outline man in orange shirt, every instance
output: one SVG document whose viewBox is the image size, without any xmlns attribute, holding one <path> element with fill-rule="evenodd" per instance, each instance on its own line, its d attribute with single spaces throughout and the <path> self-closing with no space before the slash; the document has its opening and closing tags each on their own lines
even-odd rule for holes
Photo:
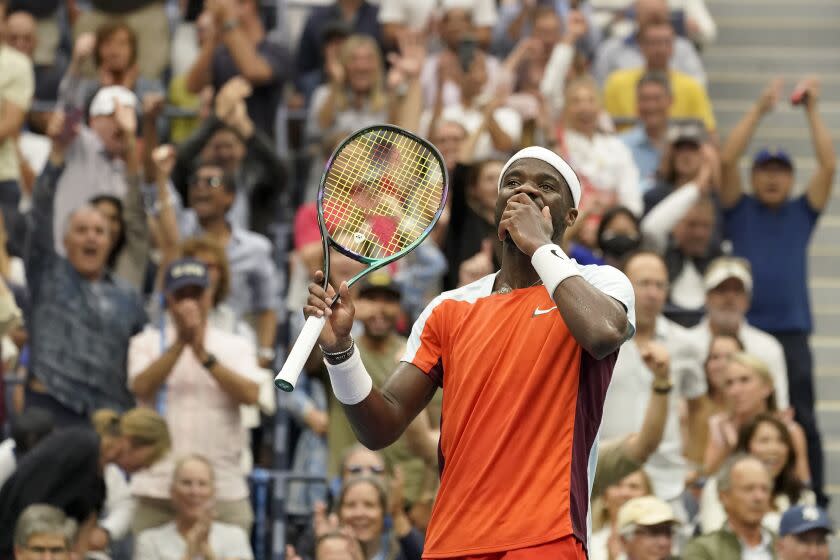
<svg viewBox="0 0 840 560">
<path fill-rule="evenodd" d="M 620 345 L 634 334 L 634 298 L 631 284 L 619 270 L 604 266 L 582 266 L 567 257 L 560 247 L 565 230 L 576 222 L 581 189 L 576 175 L 560 156 L 543 148 L 529 147 L 515 154 L 502 170 L 495 216 L 503 246 L 501 271 L 434 298 L 414 325 L 403 359 L 383 388 L 375 390 L 349 335 L 355 311 L 345 282 L 339 288 L 340 300 L 331 308 L 327 305 L 336 292 L 320 289 L 321 273 L 317 272 L 304 313 L 329 318 L 320 338 L 335 395 L 342 404 L 360 442 L 371 448 L 381 448 L 395 441 L 441 386 L 445 391 L 439 449 L 441 484 L 426 537 L 424 558 L 515 559 L 586 559 L 589 496 L 597 453 L 597 437 L 605 395 Z"/>
</svg>

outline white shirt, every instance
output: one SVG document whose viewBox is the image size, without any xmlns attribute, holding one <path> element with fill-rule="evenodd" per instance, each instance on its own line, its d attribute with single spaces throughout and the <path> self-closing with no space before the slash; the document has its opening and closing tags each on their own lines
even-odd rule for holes
<svg viewBox="0 0 840 560">
<path fill-rule="evenodd" d="M 470 135 L 480 128 L 484 120 L 484 116 L 482 112 L 473 108 L 466 108 L 459 104 L 444 108 L 440 117 L 440 121 L 454 121 L 460 123 Z M 522 119 L 516 111 L 507 107 L 498 107 L 493 114 L 494 120 L 503 131 L 509 135 L 515 146 L 520 142 L 522 130 Z M 473 158 L 477 160 L 485 159 L 500 151 L 494 147 L 490 133 L 486 131 L 480 135 L 475 145 Z M 429 129 L 433 113 L 427 109 L 421 116 L 419 127 L 420 135 L 428 137 L 430 133 Z"/>
<path fill-rule="evenodd" d="M 132 477 L 131 486 L 133 495 L 165 499 L 169 497 L 169 486 L 175 461 L 181 456 L 196 452 L 206 457 L 214 467 L 217 499 L 227 501 L 243 499 L 249 494 L 241 464 L 244 451 L 248 444 L 243 425 L 239 403 L 223 391 L 212 375 L 203 368 L 191 348 L 184 348 L 166 381 L 165 418 L 172 437 L 172 453 L 149 469 L 137 473 Z M 255 346 L 243 337 L 208 326 L 205 335 L 205 349 L 216 356 L 218 362 L 244 378 L 259 384 L 264 375 L 258 365 Z M 130 386 L 136 376 L 161 355 L 161 335 L 157 328 L 148 328 L 131 339 L 128 355 L 128 382 Z M 167 328 L 164 347 L 169 348 L 175 339 L 175 328 Z"/>
<path fill-rule="evenodd" d="M 696 347 L 691 340 L 689 331 L 660 315 L 656 322 L 654 339 L 665 345 L 670 356 L 671 377 L 674 388 L 669 397 L 669 409 L 662 441 L 644 467 L 653 484 L 655 494 L 662 499 L 668 501 L 678 497 L 683 492 L 686 467 L 686 461 L 682 454 L 683 447 L 681 437 L 679 419 L 679 398 L 694 399 L 706 393 L 707 387 L 701 359 Z M 636 432 L 641 428 L 648 404 L 654 376 L 643 361 L 635 339 L 623 345 L 616 362 L 604 405 L 604 412 L 599 434 L 602 440 L 624 437 Z"/>
<path fill-rule="evenodd" d="M 772 560 L 775 558 L 773 550 L 773 542 L 772 535 L 766 530 L 762 530 L 761 533 L 762 538 L 761 543 L 752 548 L 739 538 L 738 539 L 741 549 L 741 560 Z"/>
<path fill-rule="evenodd" d="M 780 343 L 772 336 L 748 324 L 744 318 L 737 334 L 738 339 L 744 344 L 746 352 L 759 358 L 768 366 L 773 380 L 777 405 L 780 410 L 790 407 L 789 400 L 787 371 L 783 348 Z M 711 332 L 709 328 L 708 317 L 704 317 L 698 325 L 690 329 L 691 336 L 700 351 L 704 363 L 707 358 L 711 341 Z"/>
<path fill-rule="evenodd" d="M 565 148 L 571 164 L 577 173 L 585 176 L 597 190 L 615 195 L 619 204 L 625 206 L 638 216 L 643 213 L 643 200 L 639 180 L 639 173 L 630 151 L 617 135 L 596 133 L 593 137 L 589 138 L 570 129 L 565 129 L 564 134 Z"/>
<path fill-rule="evenodd" d="M 186 552 L 186 544 L 183 538 L 178 532 L 174 520 L 162 526 L 141 532 L 136 540 L 133 560 L 183 560 Z M 241 527 L 218 522 L 212 522 L 209 533 L 208 542 L 216 558 L 220 560 L 253 560 L 253 554 L 246 534 Z"/>
<path fill-rule="evenodd" d="M 471 11 L 474 25 L 481 27 L 493 27 L 499 19 L 495 0 L 381 0 L 378 19 L 380 23 L 385 24 L 395 23 L 408 25 L 412 28 L 418 30 L 425 28 L 435 15 L 435 9 L 440 5 L 442 10 L 457 8 L 463 8 Z"/>
<path fill-rule="evenodd" d="M 16 469 L 15 442 L 11 437 L 1 442 L 0 443 L 0 489 L 5 483 L 14 473 Z"/>
</svg>

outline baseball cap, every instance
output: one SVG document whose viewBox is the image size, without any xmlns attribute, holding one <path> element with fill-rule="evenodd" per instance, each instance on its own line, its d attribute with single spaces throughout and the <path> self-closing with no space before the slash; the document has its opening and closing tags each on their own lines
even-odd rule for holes
<svg viewBox="0 0 840 560">
<path fill-rule="evenodd" d="M 744 259 L 726 256 L 714 259 L 710 264 L 705 274 L 704 281 L 704 285 L 707 292 L 717 287 L 726 280 L 730 278 L 736 278 L 740 280 L 748 293 L 751 293 L 753 284 L 750 263 Z"/>
<path fill-rule="evenodd" d="M 374 292 L 384 292 L 392 294 L 398 299 L 401 295 L 400 286 L 393 278 L 389 272 L 383 269 L 379 269 L 366 275 L 361 281 L 359 289 L 360 298 Z"/>
<path fill-rule="evenodd" d="M 99 89 L 92 99 L 89 110 L 89 117 L 102 116 L 109 116 L 114 113 L 117 101 L 122 105 L 126 105 L 135 108 L 138 106 L 138 100 L 135 94 L 130 90 L 122 86 L 108 86 Z"/>
<path fill-rule="evenodd" d="M 772 162 L 778 162 L 793 170 L 794 167 L 792 159 L 788 153 L 779 147 L 766 147 L 758 151 L 754 157 L 753 164 L 753 169 L 764 164 Z"/>
<path fill-rule="evenodd" d="M 629 500 L 619 509 L 617 522 L 619 532 L 620 532 L 632 525 L 651 526 L 667 523 L 677 523 L 677 520 L 670 505 L 662 500 L 654 496 L 643 496 Z"/>
<path fill-rule="evenodd" d="M 704 125 L 698 121 L 688 121 L 690 122 L 675 123 L 669 126 L 668 132 L 667 136 L 669 143 L 687 142 L 691 142 L 700 147 L 706 139 L 706 133 Z"/>
<path fill-rule="evenodd" d="M 170 294 L 184 287 L 191 286 L 197 286 L 205 289 L 209 283 L 208 271 L 206 266 L 203 262 L 190 258 L 183 258 L 172 263 L 168 268 L 164 280 L 164 293 Z"/>
<path fill-rule="evenodd" d="M 334 39 L 341 39 L 349 37 L 353 32 L 353 28 L 341 19 L 332 19 L 325 24 L 321 32 L 321 38 L 323 43 L 326 43 Z"/>
<path fill-rule="evenodd" d="M 784 513 L 781 519 L 779 529 L 779 536 L 784 536 L 792 534 L 799 534 L 816 529 L 821 529 L 829 532 L 833 532 L 833 527 L 826 511 L 816 506 L 810 505 L 798 505 L 790 508 Z"/>
</svg>

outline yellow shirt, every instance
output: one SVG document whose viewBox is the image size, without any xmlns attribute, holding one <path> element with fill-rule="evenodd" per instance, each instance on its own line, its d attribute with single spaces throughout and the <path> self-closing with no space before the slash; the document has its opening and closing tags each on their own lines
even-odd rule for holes
<svg viewBox="0 0 840 560">
<path fill-rule="evenodd" d="M 716 123 L 709 98 L 703 86 L 693 77 L 672 69 L 668 72 L 673 100 L 670 110 L 670 116 L 677 119 L 692 118 L 702 120 L 709 131 L 715 131 Z M 645 69 L 641 68 L 618 70 L 609 75 L 605 86 L 604 101 L 607 112 L 614 118 L 637 118 L 636 86 Z"/>
</svg>

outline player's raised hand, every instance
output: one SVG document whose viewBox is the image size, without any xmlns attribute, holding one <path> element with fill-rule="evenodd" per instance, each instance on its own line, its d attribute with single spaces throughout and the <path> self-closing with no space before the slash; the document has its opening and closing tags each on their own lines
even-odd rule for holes
<svg viewBox="0 0 840 560">
<path fill-rule="evenodd" d="M 355 313 L 355 307 L 346 282 L 340 285 L 338 294 L 339 300 L 330 308 L 330 304 L 336 296 L 336 292 L 332 286 L 328 284 L 326 292 L 321 286 L 324 278 L 323 272 L 319 270 L 315 275 L 314 280 L 309 286 L 309 293 L 307 304 L 304 308 L 304 313 L 307 318 L 312 316 L 321 317 L 326 317 L 327 321 L 319 337 L 319 344 L 325 352 L 339 352 L 346 349 L 350 346 L 350 332 L 353 325 Z"/>
<path fill-rule="evenodd" d="M 547 205 L 540 209 L 527 193 L 519 192 L 508 199 L 506 207 L 501 217 L 498 233 L 499 239 L 503 241 L 508 234 L 520 250 L 530 256 L 541 246 L 552 242 L 553 227 L 551 214 Z"/>
</svg>

